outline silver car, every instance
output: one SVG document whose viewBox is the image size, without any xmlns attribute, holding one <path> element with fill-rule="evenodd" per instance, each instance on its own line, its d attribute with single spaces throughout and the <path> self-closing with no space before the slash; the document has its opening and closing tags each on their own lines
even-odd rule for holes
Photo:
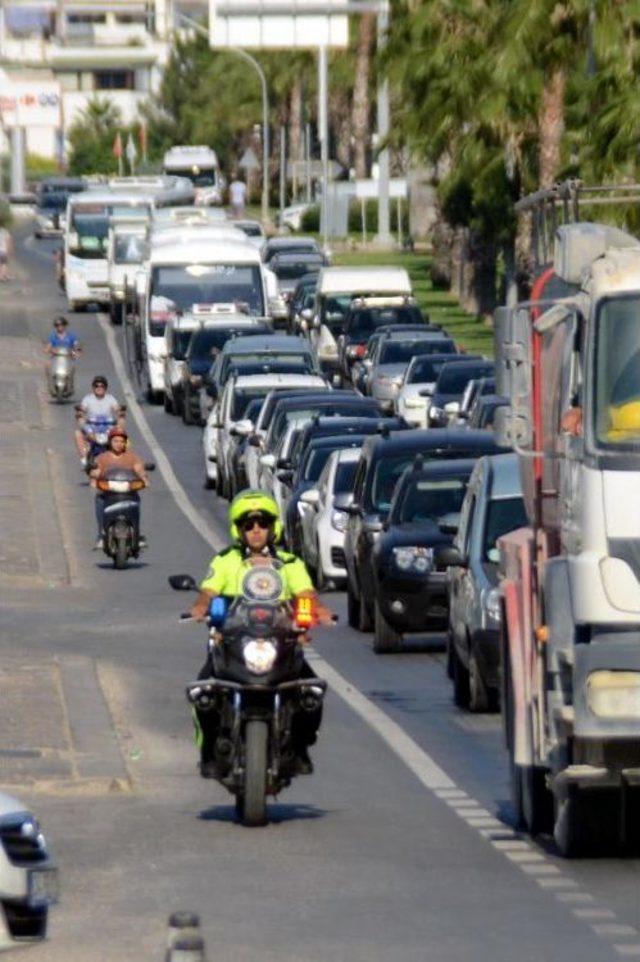
<svg viewBox="0 0 640 962">
<path fill-rule="evenodd" d="M 499 636 L 501 621 L 501 606 L 498 578 L 499 551 L 496 542 L 502 535 L 528 524 L 523 498 L 517 454 L 504 454 L 479 458 L 470 479 L 461 513 L 459 528 L 453 546 L 443 550 L 440 562 L 448 565 L 449 622 L 447 648 L 449 674 L 453 681 L 455 703 L 476 713 L 497 708 L 499 684 Z"/>
<path fill-rule="evenodd" d="M 447 338 L 443 339 L 441 335 L 432 333 L 422 335 L 412 334 L 395 335 L 392 334 L 380 340 L 375 347 L 368 378 L 368 394 L 378 401 L 385 410 L 392 412 L 395 408 L 396 400 L 403 382 L 404 374 L 407 366 L 415 356 L 433 353 L 441 353 L 448 348 L 454 351 L 453 342 Z"/>
</svg>

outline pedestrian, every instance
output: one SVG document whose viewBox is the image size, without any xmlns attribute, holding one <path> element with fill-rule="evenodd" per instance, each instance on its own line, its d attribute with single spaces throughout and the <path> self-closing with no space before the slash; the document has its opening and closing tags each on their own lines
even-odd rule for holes
<svg viewBox="0 0 640 962">
<path fill-rule="evenodd" d="M 229 187 L 229 193 L 231 208 L 231 213 L 234 218 L 238 219 L 244 216 L 247 192 L 246 184 L 235 173 Z"/>
<path fill-rule="evenodd" d="M 0 220 L 0 282 L 7 282 L 9 278 L 8 266 L 10 257 L 13 250 L 12 238 L 10 233 L 6 226 Z"/>
</svg>

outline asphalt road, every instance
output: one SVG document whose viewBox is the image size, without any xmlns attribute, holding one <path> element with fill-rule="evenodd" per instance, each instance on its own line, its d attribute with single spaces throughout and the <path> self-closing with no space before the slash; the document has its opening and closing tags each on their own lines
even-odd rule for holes
<svg viewBox="0 0 640 962">
<path fill-rule="evenodd" d="M 40 761 L 26 772 L 2 759 L 0 782 L 35 808 L 62 868 L 63 899 L 53 914 L 49 943 L 28 949 L 31 958 L 48 962 L 143 962 L 163 959 L 166 917 L 181 907 L 199 912 L 210 960 L 302 962 L 496 962 L 640 958 L 640 862 L 632 860 L 561 861 L 549 839 L 533 842 L 516 834 L 510 824 L 509 790 L 499 717 L 466 715 L 453 707 L 439 635 L 412 639 L 406 654 L 374 656 L 370 638 L 347 628 L 344 595 L 326 596 L 341 618 L 339 627 L 315 634 L 316 670 L 328 678 L 330 690 L 312 778 L 299 778 L 272 806 L 269 827 L 247 830 L 234 823 L 231 799 L 218 785 L 199 779 L 184 688 L 200 667 L 205 648 L 202 627 L 177 624 L 189 597 L 170 592 L 166 575 L 182 570 L 199 576 L 211 554 L 210 537 L 225 540 L 225 504 L 203 488 L 201 432 L 136 399 L 117 374 L 122 334 L 95 312 L 71 318 L 86 350 L 78 368 L 78 397 L 96 373 L 106 373 L 117 395 L 130 403 L 130 427 L 135 446 L 159 464 L 143 503 L 143 527 L 150 544 L 141 564 L 117 573 L 91 547 L 95 536 L 92 499 L 72 450 L 72 407 L 49 404 L 40 392 L 43 443 L 51 463 L 51 488 L 32 486 L 58 519 L 58 536 L 38 525 L 40 575 L 1 578 L 0 681 L 7 693 L 24 690 L 9 712 L 0 709 L 0 730 L 11 730 L 11 746 L 42 748 Z M 0 292 L 0 328 L 18 352 L 47 333 L 52 315 L 66 306 L 53 281 L 52 242 L 28 242 L 20 247 L 20 276 Z M 41 374 L 35 369 L 30 384 L 35 392 Z"/>
</svg>

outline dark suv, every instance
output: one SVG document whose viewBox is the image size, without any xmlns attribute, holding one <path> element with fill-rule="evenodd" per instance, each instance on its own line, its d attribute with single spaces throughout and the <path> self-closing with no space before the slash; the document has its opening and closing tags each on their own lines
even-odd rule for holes
<svg viewBox="0 0 640 962">
<path fill-rule="evenodd" d="M 438 459 L 471 458 L 501 452 L 488 432 L 465 430 L 412 430 L 397 432 L 384 432 L 379 436 L 369 438 L 365 441 L 354 484 L 354 499 L 347 509 L 349 517 L 345 535 L 345 550 L 347 574 L 348 618 L 350 626 L 369 632 L 373 625 L 375 582 L 373 568 L 373 550 L 388 515 L 397 482 L 404 471 L 414 460 L 417 455 L 422 455 L 425 462 Z"/>
</svg>

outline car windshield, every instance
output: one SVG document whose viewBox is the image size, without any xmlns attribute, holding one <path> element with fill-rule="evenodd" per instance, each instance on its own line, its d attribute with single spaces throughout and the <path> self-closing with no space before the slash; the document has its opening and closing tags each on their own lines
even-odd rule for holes
<svg viewBox="0 0 640 962">
<path fill-rule="evenodd" d="M 192 264 L 188 265 L 157 266 L 153 268 L 151 280 L 151 295 L 167 299 L 182 311 L 188 311 L 195 304 L 230 304 L 238 311 L 255 316 L 265 316 L 261 270 L 259 265 L 243 264 Z"/>
<path fill-rule="evenodd" d="M 322 258 L 317 258 L 312 261 L 288 262 L 280 262 L 274 258 L 270 266 L 276 276 L 280 280 L 296 280 L 314 270 L 319 271 L 322 265 Z"/>
<path fill-rule="evenodd" d="M 306 481 L 317 481 L 332 452 L 330 447 L 321 447 L 310 451 L 304 461 L 302 473 L 302 479 Z"/>
<path fill-rule="evenodd" d="M 497 540 L 502 536 L 519 528 L 527 526 L 528 522 L 524 502 L 521 496 L 511 498 L 493 499 L 489 502 L 485 524 L 483 556 L 483 560 L 495 563 L 499 560 L 499 551 L 496 545 Z"/>
<path fill-rule="evenodd" d="M 116 264 L 134 264 L 141 263 L 147 255 L 147 244 L 144 237 L 137 234 L 117 234 L 115 238 L 114 251 L 114 260 Z"/>
<path fill-rule="evenodd" d="M 216 185 L 216 173 L 215 169 L 207 171 L 202 171 L 194 172 L 192 167 L 189 166 L 182 169 L 175 168 L 171 168 L 171 175 L 186 178 L 190 180 L 194 187 L 211 187 Z"/>
<path fill-rule="evenodd" d="M 268 247 L 265 260 L 268 262 L 279 253 L 290 253 L 298 255 L 305 254 L 318 254 L 318 249 L 313 243 L 305 244 L 276 245 Z"/>
<path fill-rule="evenodd" d="M 309 420 L 316 414 L 321 413 L 323 417 L 340 416 L 354 416 L 368 418 L 380 418 L 380 411 L 376 405 L 349 405 L 336 402 L 334 406 L 318 406 L 306 408 L 296 408 L 292 410 L 283 409 L 275 414 L 270 429 L 271 436 L 274 442 L 282 435 L 288 424 L 298 419 Z"/>
<path fill-rule="evenodd" d="M 367 337 L 379 327 L 387 325 L 414 323 L 418 324 L 423 322 L 423 316 L 419 308 L 412 306 L 365 308 L 352 309 L 347 319 L 346 334 L 351 337 Z"/>
<path fill-rule="evenodd" d="M 39 201 L 39 209 L 45 212 L 58 212 L 64 210 L 66 206 L 68 198 L 68 193 L 49 191 L 41 194 Z"/>
<path fill-rule="evenodd" d="M 595 435 L 599 446 L 612 450 L 640 450 L 640 295 L 618 297 L 605 300 L 600 306 L 596 324 L 594 389 L 595 393 L 594 416 Z"/>
<path fill-rule="evenodd" d="M 189 344 L 193 334 L 193 331 L 184 330 L 186 331 L 174 331 L 173 336 L 173 342 L 172 355 L 175 360 L 184 360 Z"/>
<path fill-rule="evenodd" d="M 386 341 L 381 345 L 378 362 L 384 364 L 408 363 L 413 357 L 422 353 L 435 352 L 426 339 L 413 339 L 404 341 Z"/>
<path fill-rule="evenodd" d="M 341 329 L 350 306 L 352 298 L 351 294 L 323 296 L 321 300 L 321 323 L 332 329 Z"/>
<path fill-rule="evenodd" d="M 462 364 L 448 364 L 441 372 L 438 378 L 436 389 L 436 393 L 449 394 L 455 395 L 463 393 L 466 386 L 470 380 L 482 377 L 488 377 L 493 375 L 493 366 L 491 365 L 468 367 Z"/>
<path fill-rule="evenodd" d="M 370 500 L 370 510 L 377 513 L 385 514 L 389 510 L 397 482 L 403 472 L 413 461 L 417 452 L 416 450 L 404 450 L 395 454 L 388 453 L 378 459 L 375 465 L 371 487 Z M 453 448 L 446 450 L 440 450 L 432 452 L 422 452 L 425 462 L 435 456 L 439 461 L 471 456 L 467 452 Z"/>
<path fill-rule="evenodd" d="M 339 462 L 336 468 L 334 479 L 334 492 L 335 494 L 352 492 L 358 463 L 357 461 L 350 461 L 346 462 Z"/>
<path fill-rule="evenodd" d="M 246 415 L 247 408 L 252 401 L 264 398 L 268 392 L 268 388 L 236 388 L 234 391 L 232 405 L 231 416 L 231 420 L 237 421 L 243 419 Z"/>
<path fill-rule="evenodd" d="M 427 355 L 413 364 L 410 371 L 407 374 L 407 383 L 432 383 L 436 381 L 443 366 L 446 362 L 444 360 L 434 361 L 430 360 Z"/>
<path fill-rule="evenodd" d="M 404 490 L 400 492 L 391 519 L 391 523 L 435 522 L 449 514 L 458 514 L 461 510 L 468 482 L 468 475 L 456 478 L 409 480 L 404 486 Z"/>
</svg>

